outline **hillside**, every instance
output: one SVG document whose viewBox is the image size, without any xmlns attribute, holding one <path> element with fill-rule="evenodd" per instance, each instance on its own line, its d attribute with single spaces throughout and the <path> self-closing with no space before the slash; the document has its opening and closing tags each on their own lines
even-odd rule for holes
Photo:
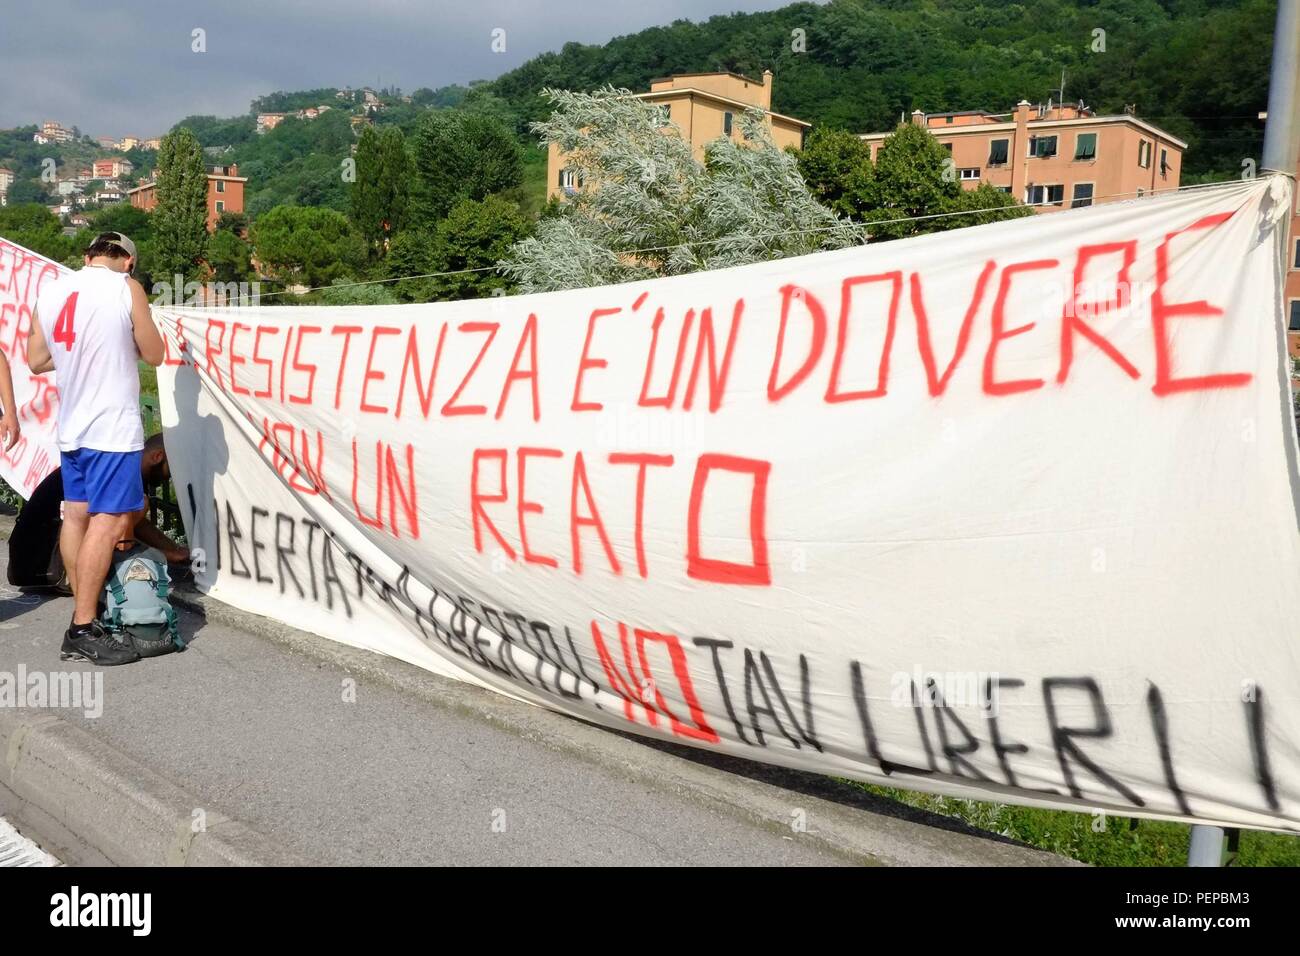
<svg viewBox="0 0 1300 956">
<path fill-rule="evenodd" d="M 1064 68 L 1067 100 L 1083 99 L 1101 112 L 1119 112 L 1132 103 L 1142 116 L 1190 142 L 1184 170 L 1189 174 L 1239 173 L 1243 157 L 1258 154 L 1263 130 L 1256 114 L 1265 107 L 1274 0 L 942 0 L 834 0 L 826 5 L 799 3 L 772 12 L 718 16 L 700 23 L 681 21 L 614 39 L 602 45 L 567 44 L 560 52 L 540 55 L 486 85 L 525 121 L 540 118 L 545 109 L 536 91 L 547 86 L 588 89 L 607 83 L 643 90 L 652 78 L 675 72 L 730 70 L 758 77 L 765 68 L 775 71 L 774 109 L 811 121 L 861 132 L 891 129 L 902 112 L 980 109 L 1007 111 L 1022 97 L 1036 103 L 1055 95 Z M 804 53 L 793 50 L 799 35 L 802 29 Z"/>
<path fill-rule="evenodd" d="M 1082 99 L 1101 112 L 1121 112 L 1127 107 L 1188 142 L 1183 182 L 1240 175 L 1242 159 L 1259 154 L 1263 136 L 1258 114 L 1266 105 L 1274 0 L 948 0 L 833 0 L 828 4 L 797 3 L 772 12 L 717 16 L 699 23 L 682 20 L 593 45 L 573 43 L 536 57 L 491 81 L 416 91 L 406 99 L 396 90 L 381 93 L 385 107 L 374 120 L 412 130 L 425 109 L 467 108 L 491 112 L 513 126 L 531 146 L 530 122 L 546 115 L 541 88 L 593 89 L 607 83 L 640 91 L 654 78 L 675 72 L 730 70 L 758 77 L 765 68 L 775 71 L 774 109 L 811 121 L 860 132 L 890 129 L 904 112 L 977 109 L 1010 110 L 1022 97 L 1036 103 L 1057 95 L 1064 69 L 1066 99 Z M 344 207 L 345 194 L 336 171 L 350 141 L 339 112 L 327 121 L 287 121 L 266 136 L 254 135 L 251 117 L 221 121 L 206 116 L 197 130 L 204 145 L 233 145 L 232 157 L 256 185 L 248 203 L 255 214 L 281 202 Z M 329 88 L 295 93 L 279 91 L 256 100 L 252 109 L 291 109 L 318 102 L 337 103 Z M 530 151 L 530 206 L 541 202 L 544 168 L 541 154 Z"/>
<path fill-rule="evenodd" d="M 861 132 L 888 129 L 913 108 L 931 112 L 972 109 L 1009 110 L 1021 97 L 1037 103 L 1057 95 L 1064 69 L 1066 99 L 1082 99 L 1100 112 L 1120 112 L 1126 107 L 1190 143 L 1183 165 L 1183 182 L 1239 176 L 1244 158 L 1258 156 L 1263 136 L 1258 114 L 1265 107 L 1274 0 L 836 0 L 827 4 L 797 3 L 772 12 L 723 15 L 700 22 L 681 20 L 594 45 L 568 43 L 492 80 L 429 89 L 381 91 L 373 122 L 412 131 L 425 110 L 455 108 L 490 112 L 513 127 L 530 148 L 535 143 L 528 124 L 547 112 L 539 93 L 544 86 L 589 90 L 608 83 L 641 91 L 654 78 L 676 72 L 730 70 L 756 76 L 774 70 L 774 109 L 814 122 Z M 348 101 L 329 88 L 272 92 L 254 101 L 248 114 L 238 117 L 191 116 L 183 120 L 212 151 L 212 162 L 237 162 L 250 181 L 247 209 L 255 216 L 281 203 L 346 208 L 346 187 L 338 171 L 356 139 L 347 117 L 363 112 L 359 91 Z M 38 162 L 53 150 L 30 143 L 32 129 L 0 133 L 0 164 L 9 163 L 28 184 L 18 190 L 25 202 L 42 196 Z M 265 136 L 255 133 L 255 112 L 286 112 L 324 103 L 332 110 L 315 120 L 287 119 Z M 529 148 L 524 206 L 534 212 L 544 199 L 544 154 Z M 66 157 L 54 150 L 61 166 L 93 154 L 91 144 L 77 144 Z M 148 169 L 152 157 L 133 153 L 138 175 Z"/>
</svg>

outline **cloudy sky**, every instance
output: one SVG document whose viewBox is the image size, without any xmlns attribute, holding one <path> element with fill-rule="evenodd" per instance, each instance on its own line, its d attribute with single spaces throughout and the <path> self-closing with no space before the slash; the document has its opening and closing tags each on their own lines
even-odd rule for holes
<svg viewBox="0 0 1300 956">
<path fill-rule="evenodd" d="M 595 42 L 681 18 L 700 20 L 717 13 L 774 9 L 791 0 L 431 0 L 109 0 L 41 0 L 24 6 L 30 13 L 3 10 L 0 20 L 0 129 L 53 119 L 93 135 L 159 135 L 185 115 L 210 113 L 224 116 L 244 113 L 253 97 L 269 92 L 335 85 L 397 85 L 406 90 L 494 77 L 540 52 L 559 49 L 566 41 Z M 206 53 L 192 52 L 192 30 L 206 30 Z M 506 52 L 492 52 L 495 29 L 504 29 Z"/>
</svg>

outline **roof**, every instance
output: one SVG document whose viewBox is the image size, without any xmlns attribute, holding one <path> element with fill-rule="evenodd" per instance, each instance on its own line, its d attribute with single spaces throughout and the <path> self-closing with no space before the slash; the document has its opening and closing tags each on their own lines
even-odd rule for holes
<svg viewBox="0 0 1300 956">
<path fill-rule="evenodd" d="M 1007 114 L 998 114 L 981 109 L 974 110 L 954 111 L 930 113 L 922 113 L 928 118 L 936 117 L 940 118 L 944 117 L 969 116 L 988 116 L 1009 115 Z M 922 111 L 913 111 L 915 113 Z"/>
<path fill-rule="evenodd" d="M 754 79 L 745 75 L 729 71 L 701 71 L 694 72 L 677 73 L 662 77 L 655 78 L 649 81 L 653 84 L 679 78 L 703 76 L 715 76 L 724 75 L 739 79 L 745 82 L 763 85 L 763 81 Z"/>
<path fill-rule="evenodd" d="M 1032 119 L 1026 124 L 1029 129 L 1044 129 L 1101 124 L 1129 123 L 1157 138 L 1164 140 L 1184 150 L 1188 148 L 1188 144 L 1169 133 L 1133 115 L 1096 116 L 1068 119 L 1040 120 Z M 922 127 L 932 134 L 947 137 L 978 135 L 994 132 L 1010 132 L 1016 129 L 1016 122 L 996 123 L 936 128 Z M 858 134 L 860 139 L 867 141 L 883 139 L 893 134 L 889 132 L 882 132 Z M 945 114 L 928 114 L 933 115 L 949 115 Z"/>
<path fill-rule="evenodd" d="M 649 91 L 649 92 L 633 94 L 636 98 L 647 99 L 655 99 L 684 94 L 689 94 L 736 107 L 741 111 L 756 110 L 764 114 L 796 124 L 803 127 L 812 127 L 811 123 L 767 109 L 707 91 L 692 87 L 675 87 L 670 89 Z"/>
</svg>

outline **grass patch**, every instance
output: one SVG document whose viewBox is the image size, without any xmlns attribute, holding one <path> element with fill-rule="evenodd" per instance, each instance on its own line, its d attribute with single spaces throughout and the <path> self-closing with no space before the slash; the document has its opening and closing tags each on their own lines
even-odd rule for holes
<svg viewBox="0 0 1300 956">
<path fill-rule="evenodd" d="M 157 372 L 156 368 L 150 366 L 146 363 L 140 361 L 139 366 L 139 378 L 140 392 L 142 396 L 158 396 Z"/>
<path fill-rule="evenodd" d="M 1182 824 L 1117 817 L 1098 818 L 1078 812 L 1040 809 L 961 799 L 858 783 L 867 792 L 913 807 L 960 820 L 976 828 L 1012 838 L 1035 847 L 1098 866 L 1156 867 L 1186 865 L 1190 828 Z M 1277 833 L 1242 830 L 1235 866 L 1300 866 L 1300 837 Z"/>
</svg>

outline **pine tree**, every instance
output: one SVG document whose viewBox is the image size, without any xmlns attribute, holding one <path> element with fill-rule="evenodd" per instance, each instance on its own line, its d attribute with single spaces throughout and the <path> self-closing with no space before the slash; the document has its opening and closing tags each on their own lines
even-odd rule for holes
<svg viewBox="0 0 1300 956">
<path fill-rule="evenodd" d="M 378 133 L 373 126 L 367 126 L 362 134 L 356 150 L 356 179 L 350 190 L 350 211 L 353 224 L 366 241 L 372 257 L 382 258 L 387 252 L 390 238 L 405 225 L 407 214 L 410 168 L 409 156 L 403 134 L 398 127 L 390 127 Z"/>
<path fill-rule="evenodd" d="M 207 178 L 200 143 L 189 129 L 181 127 L 163 137 L 157 154 L 156 179 L 157 206 L 152 213 L 156 251 L 155 268 L 159 276 L 169 279 L 178 273 L 188 280 L 199 278 L 207 242 Z"/>
</svg>

